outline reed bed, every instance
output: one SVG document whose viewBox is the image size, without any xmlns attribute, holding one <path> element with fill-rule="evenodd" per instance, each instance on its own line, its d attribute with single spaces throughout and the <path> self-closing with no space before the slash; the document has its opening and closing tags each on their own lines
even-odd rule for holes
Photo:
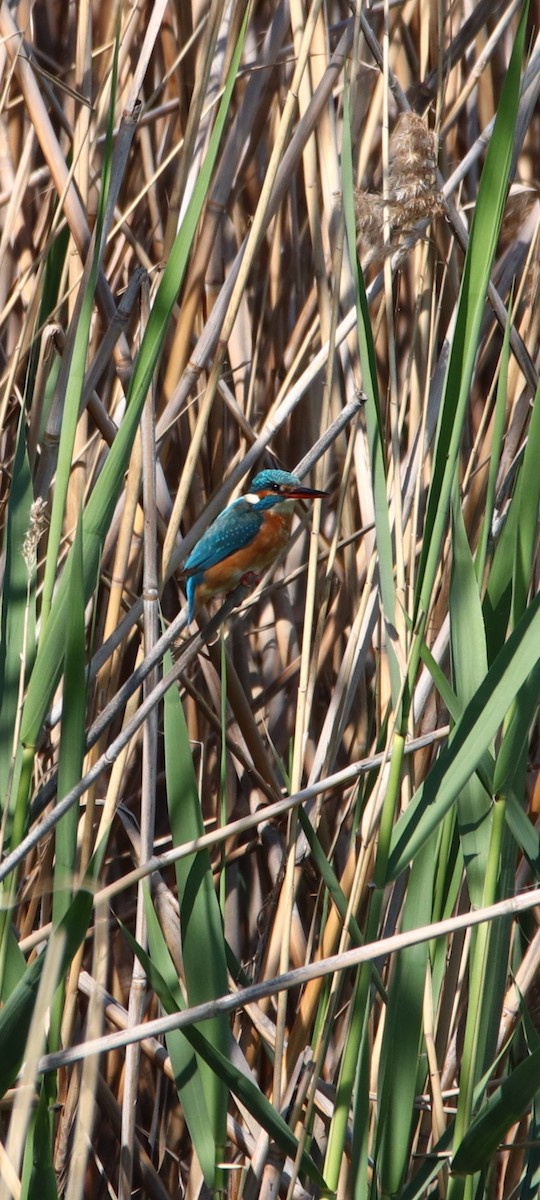
<svg viewBox="0 0 540 1200">
<path fill-rule="evenodd" d="M 0 7 L 0 385 L 2 585 L 0 628 L 0 1085 L 0 1198 L 178 1197 L 499 1200 L 537 1195 L 539 1154 L 538 716 L 540 633 L 537 548 L 540 436 L 538 321 L 540 7 L 536 0 L 340 3 L 269 2 L 12 4 Z M 257 470 L 273 465 L 297 472 L 329 497 L 298 510 L 289 548 L 258 585 L 216 600 L 187 628 L 182 566 L 201 533 Z"/>
</svg>

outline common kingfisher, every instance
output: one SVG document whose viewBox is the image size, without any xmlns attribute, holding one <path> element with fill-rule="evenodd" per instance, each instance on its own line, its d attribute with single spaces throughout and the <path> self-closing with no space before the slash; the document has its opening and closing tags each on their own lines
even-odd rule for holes
<svg viewBox="0 0 540 1200">
<path fill-rule="evenodd" d="M 253 479 L 250 491 L 227 506 L 203 535 L 186 560 L 183 573 L 187 578 L 186 588 L 189 624 L 193 620 L 196 608 L 218 594 L 228 594 L 243 582 L 256 583 L 260 575 L 273 561 L 289 541 L 295 500 L 300 499 L 324 498 L 327 492 L 303 486 L 296 475 L 280 470 L 263 470 Z"/>
</svg>

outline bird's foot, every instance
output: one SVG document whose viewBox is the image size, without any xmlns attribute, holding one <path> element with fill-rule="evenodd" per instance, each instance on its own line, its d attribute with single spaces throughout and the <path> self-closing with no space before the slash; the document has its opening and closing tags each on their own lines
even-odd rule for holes
<svg viewBox="0 0 540 1200">
<path fill-rule="evenodd" d="M 252 589 L 258 585 L 260 577 L 255 571 L 250 571 L 242 576 L 241 582 L 243 586 L 248 587 Z"/>
</svg>

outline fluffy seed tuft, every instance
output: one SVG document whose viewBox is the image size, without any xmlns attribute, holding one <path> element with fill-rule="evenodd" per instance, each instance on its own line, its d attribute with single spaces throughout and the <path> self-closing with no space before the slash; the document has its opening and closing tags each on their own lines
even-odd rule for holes
<svg viewBox="0 0 540 1200">
<path fill-rule="evenodd" d="M 34 569 L 37 555 L 37 549 L 42 536 L 47 526 L 47 519 L 46 515 L 47 503 L 42 497 L 38 497 L 32 504 L 30 510 L 30 523 L 22 547 L 22 555 L 29 573 Z"/>
<path fill-rule="evenodd" d="M 394 251 L 420 220 L 432 219 L 444 210 L 437 184 L 437 142 L 435 134 L 428 129 L 420 115 L 407 111 L 399 117 L 390 141 L 387 211 L 390 230 L 390 251 Z M 358 190 L 356 194 L 356 214 L 358 234 L 367 247 L 378 254 L 384 249 L 384 201 L 380 194 Z"/>
</svg>

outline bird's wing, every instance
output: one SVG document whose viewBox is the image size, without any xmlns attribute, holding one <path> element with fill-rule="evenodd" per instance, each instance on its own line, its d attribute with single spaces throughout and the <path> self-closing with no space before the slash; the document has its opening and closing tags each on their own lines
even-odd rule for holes
<svg viewBox="0 0 540 1200">
<path fill-rule="evenodd" d="M 263 519 L 262 515 L 253 509 L 253 505 L 240 498 L 222 512 L 205 533 L 189 555 L 184 566 L 183 575 L 188 576 L 208 569 L 250 544 L 260 529 Z"/>
</svg>

